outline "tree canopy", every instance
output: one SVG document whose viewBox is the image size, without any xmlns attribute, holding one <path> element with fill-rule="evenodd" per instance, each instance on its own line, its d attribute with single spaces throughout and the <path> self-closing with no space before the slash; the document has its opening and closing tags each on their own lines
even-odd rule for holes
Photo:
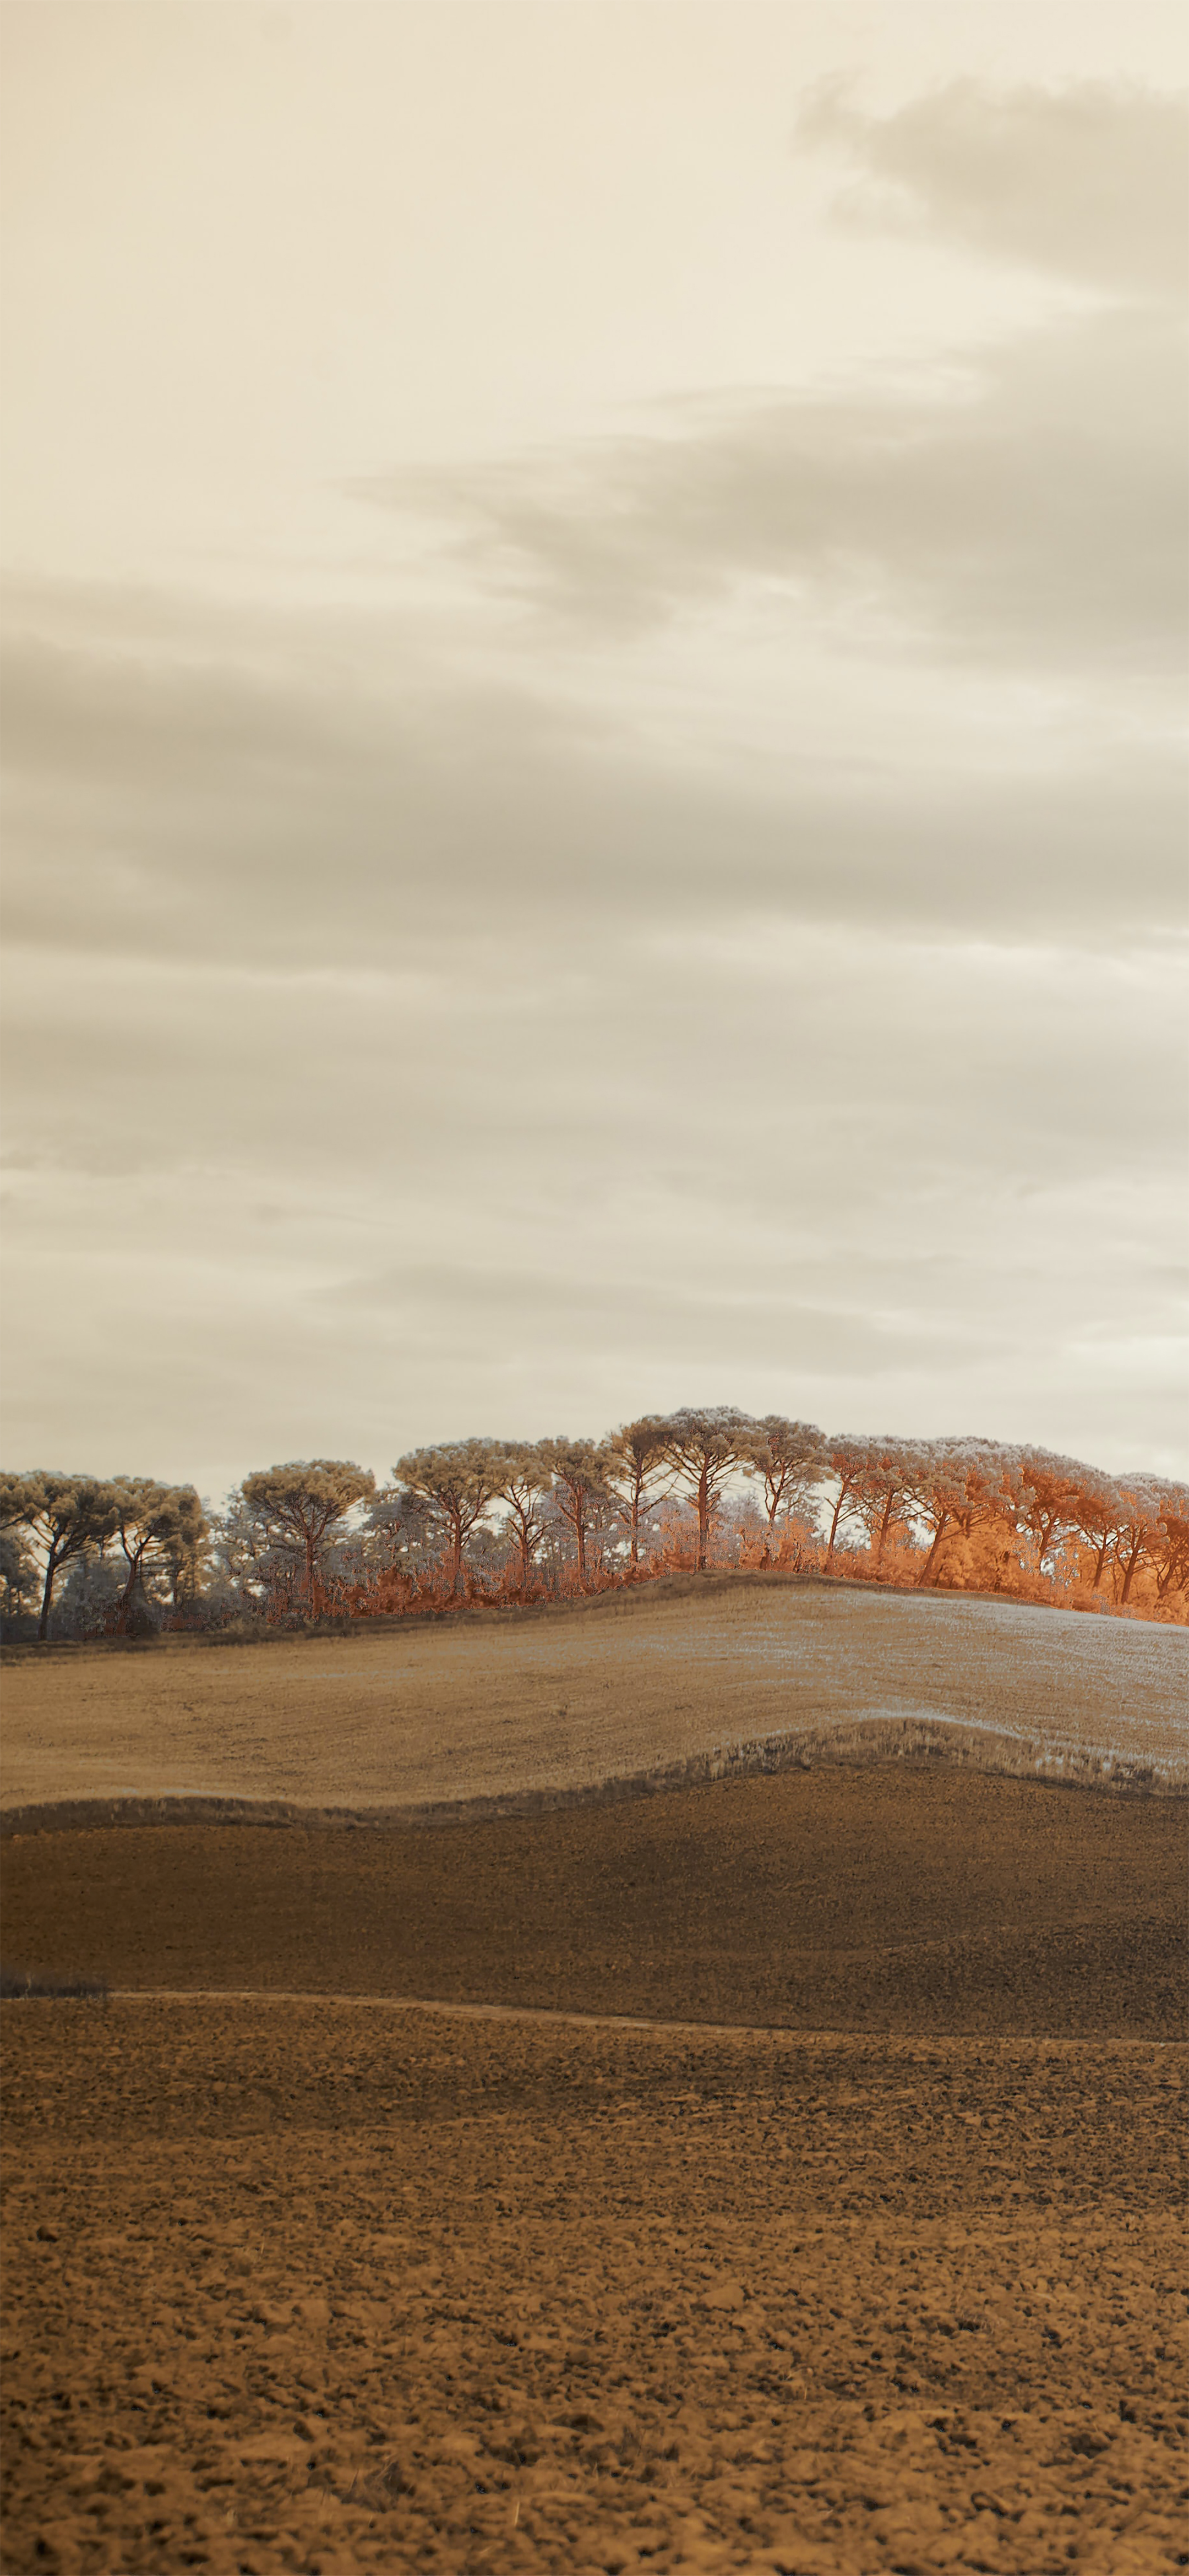
<svg viewBox="0 0 1189 2576">
<path fill-rule="evenodd" d="M 830 1472 L 824 1437 L 816 1425 L 794 1421 L 777 1414 L 770 1414 L 759 1420 L 753 1472 L 762 1479 L 769 1529 L 774 1530 L 779 1520 L 804 1503 L 813 1487 L 823 1482 Z"/>
<path fill-rule="evenodd" d="M 0 1476 L 0 1523 L 25 1531 L 40 1562 L 42 1589 L 38 1634 L 43 1642 L 47 1637 L 55 1584 L 61 1568 L 90 1549 L 103 1546 L 116 1530 L 118 1513 L 117 1486 L 88 1475 L 41 1470 L 22 1476 Z"/>
<path fill-rule="evenodd" d="M 563 1436 L 541 1444 L 541 1456 L 550 1469 L 558 1512 L 573 1534 L 580 1585 L 585 1588 L 588 1576 L 587 1539 L 602 1509 L 613 1500 L 607 1480 L 609 1460 L 605 1445 L 586 1440 L 571 1441 Z"/>
<path fill-rule="evenodd" d="M 448 1532 L 451 1552 L 451 1589 L 456 1594 L 461 1588 L 461 1564 L 465 1541 L 505 1484 L 512 1444 L 476 1437 L 440 1445 L 421 1448 L 399 1459 L 393 1471 L 398 1483 L 430 1505 Z"/>
<path fill-rule="evenodd" d="M 462 1597 L 511 1602 L 718 1564 L 950 1590 L 989 1590 L 1189 1624 L 1189 1486 L 1150 1474 L 1110 1475 L 1073 1457 L 985 1438 L 824 1437 L 813 1424 L 779 1414 L 756 1418 L 735 1407 L 688 1407 L 638 1417 L 601 1439 L 459 1439 L 406 1453 L 386 1490 L 351 1460 L 298 1460 L 253 1472 L 211 1519 L 194 1488 L 127 1474 L 107 1478 L 45 1470 L 0 1475 L 0 1575 L 6 1635 L 28 1633 L 34 1597 L 40 1638 L 226 1620 L 450 1608 Z"/>
<path fill-rule="evenodd" d="M 546 1443 L 511 1445 L 505 1453 L 503 1480 L 499 1492 L 519 1552 L 522 1586 L 526 1591 L 545 1527 L 547 1502 L 553 1491 L 553 1475 Z"/>
<path fill-rule="evenodd" d="M 721 1490 L 733 1471 L 763 1464 L 763 1436 L 756 1420 L 735 1407 L 683 1408 L 665 1417 L 665 1454 L 676 1476 L 693 1496 L 698 1516 L 698 1570 L 705 1572 L 711 1520 Z"/>
<path fill-rule="evenodd" d="M 207 1526 L 199 1496 L 193 1486 L 169 1486 L 148 1478 L 120 1477 L 115 1483 L 115 1534 L 118 1538 L 128 1571 L 115 1622 L 118 1634 L 152 1623 L 144 1591 L 145 1562 L 169 1568 L 175 1594 L 187 1568 L 196 1568 L 198 1551 Z"/>
<path fill-rule="evenodd" d="M 328 1533 L 358 1503 L 375 1493 L 375 1475 L 352 1462 L 320 1459 L 311 1461 L 294 1461 L 255 1472 L 244 1480 L 241 1490 L 247 1506 L 261 1521 L 304 1551 L 306 1601 L 313 1609 L 318 1552 Z"/>
<path fill-rule="evenodd" d="M 604 1445 L 606 1485 L 626 1517 L 629 1539 L 629 1560 L 634 1568 L 639 1562 L 639 1534 L 641 1514 L 669 1466 L 667 1425 L 661 1416 L 650 1415 L 636 1419 L 610 1435 Z"/>
</svg>

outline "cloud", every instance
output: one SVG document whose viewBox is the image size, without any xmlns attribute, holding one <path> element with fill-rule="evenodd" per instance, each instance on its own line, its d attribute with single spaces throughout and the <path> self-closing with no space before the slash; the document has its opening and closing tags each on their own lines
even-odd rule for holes
<svg viewBox="0 0 1189 2576">
<path fill-rule="evenodd" d="M 366 488 L 416 521 L 412 545 L 378 546 L 270 609 L 259 564 L 207 558 L 197 581 L 255 584 L 256 604 L 30 580 L 13 593 L 7 665 L 9 1130 L 14 1152 L 13 1450 L 196 1474 L 205 1491 L 271 1455 L 355 1453 L 382 1470 L 405 1446 L 476 1427 L 588 1429 L 689 1395 L 910 1430 L 977 1425 L 1094 1456 L 1156 1456 L 1171 1408 L 1155 1383 L 1136 1405 L 1136 1344 L 1167 1350 L 1180 1151 L 1166 956 L 1182 896 L 1182 805 L 1160 729 L 1180 614 L 1180 374 L 1143 216 L 1117 255 L 1092 246 L 1098 309 L 1063 292 L 1057 321 L 900 382 L 674 400 L 651 437 L 611 437 Z M 936 237 L 1076 272 L 1038 176 L 1043 113 L 995 111 L 965 90 L 882 121 L 818 100 L 818 133 Z M 442 588 L 427 549 L 444 526 L 453 554 Z M 1004 174 L 1010 125 L 1022 206 Z"/>
<path fill-rule="evenodd" d="M 797 124 L 800 142 L 845 152 L 862 180 L 841 202 L 851 222 L 914 227 L 923 238 L 1015 260 L 1100 292 L 1092 309 L 1065 310 L 978 353 L 939 351 L 913 388 L 870 381 L 816 394 L 775 391 L 670 405 L 655 434 L 606 438 L 464 470 L 372 479 L 352 487 L 362 498 L 443 521 L 474 576 L 591 635 L 623 640 L 743 594 L 784 594 L 791 623 L 811 622 L 837 651 L 877 649 L 1035 673 L 1167 673 L 1185 654 L 1186 364 L 1179 286 L 1188 242 L 1185 108 L 1179 98 L 1102 83 L 997 92 L 965 80 L 917 99 L 885 118 L 864 115 L 837 83 L 816 94 Z"/>
<path fill-rule="evenodd" d="M 883 621 L 882 648 L 1030 672 L 1169 673 L 1185 652 L 1185 358 L 1182 328 L 1162 313 L 1114 311 L 1069 319 L 954 370 L 919 396 L 872 387 L 824 398 L 762 396 L 705 419 L 693 405 L 686 424 L 654 438 L 609 439 L 591 448 L 409 483 L 377 481 L 369 497 L 408 508 L 420 497 L 454 513 L 457 545 L 482 577 L 581 627 L 623 636 L 705 608 L 749 585 L 784 590 L 792 617 L 814 621 L 835 650 L 872 650 L 871 624 Z"/>
<path fill-rule="evenodd" d="M 43 598 L 10 643 L 5 699 L 10 772 L 8 938 L 55 950 L 305 970 L 332 966 L 454 978 L 472 960 L 530 1027 L 543 973 L 576 976 L 599 972 L 650 925 L 689 929 L 753 913 L 1024 939 L 1162 935 L 1179 914 L 1182 852 L 1179 784 L 1146 747 L 1083 745 L 1044 772 L 983 769 L 976 786 L 921 748 L 921 766 L 901 775 L 862 760 L 822 772 L 811 758 L 763 785 L 744 769 L 712 778 L 656 756 L 625 721 L 595 724 L 531 691 L 428 672 L 401 648 L 385 659 L 373 620 L 320 659 L 316 639 L 274 640 L 267 658 L 196 606 L 185 650 L 163 611 L 159 651 L 130 652 L 121 640 L 117 602 L 106 648 L 81 631 L 66 599 Z"/>
<path fill-rule="evenodd" d="M 13 1456 L 77 1454 L 99 1467 L 130 1456 L 218 1491 L 231 1473 L 285 1454 L 355 1454 L 381 1470 L 414 1441 L 475 1429 L 588 1429 L 694 1396 L 913 1431 L 972 1425 L 1110 1459 L 1156 1454 L 1169 1435 L 1168 1389 L 1138 1382 L 1131 1342 L 1174 1333 L 1179 1102 L 1170 963 L 895 936 L 877 922 L 816 928 L 788 917 L 737 924 L 734 938 L 643 928 L 613 953 L 560 928 L 525 970 L 514 919 L 498 967 L 442 934 L 437 977 L 199 959 L 24 951 L 9 1021 L 8 1128 L 18 1167 L 6 1235 L 10 1347 L 21 1363 L 8 1418 Z"/>
<path fill-rule="evenodd" d="M 1082 80 L 1057 88 L 997 89 L 969 78 L 947 84 L 880 118 L 854 106 L 847 85 L 833 80 L 819 88 L 796 122 L 798 143 L 842 150 L 864 175 L 836 203 L 841 219 L 864 228 L 910 229 L 1127 296 L 1180 296 L 1189 268 L 1189 121 L 1186 97 L 1119 83 Z"/>
<path fill-rule="evenodd" d="M 683 1279 L 638 1279 L 625 1275 L 453 1265 L 408 1266 L 364 1276 L 326 1292 L 319 1302 L 332 1315 L 382 1321 L 395 1339 L 412 1329 L 422 1349 L 431 1343 L 444 1361 L 452 1350 L 479 1343 L 496 1362 L 502 1349 L 520 1339 L 527 1316 L 539 1343 L 632 1349 L 635 1361 L 668 1373 L 680 1359 L 703 1372 L 725 1342 L 741 1367 L 772 1365 L 793 1340 L 806 1366 L 852 1369 L 862 1378 L 923 1361 L 930 1349 L 952 1362 L 984 1339 L 982 1325 L 907 1313 L 892 1318 L 856 1305 L 813 1306 L 789 1284 L 745 1287 L 718 1276 L 701 1288 Z"/>
</svg>

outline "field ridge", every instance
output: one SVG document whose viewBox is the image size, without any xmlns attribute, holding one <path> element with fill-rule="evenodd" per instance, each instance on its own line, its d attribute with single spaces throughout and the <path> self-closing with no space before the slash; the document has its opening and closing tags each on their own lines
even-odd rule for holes
<svg viewBox="0 0 1189 2576">
<path fill-rule="evenodd" d="M 1100 1754 L 1072 1744 L 1057 1745 L 959 1721 L 861 1720 L 848 1727 L 781 1732 L 603 1781 L 516 1790 L 484 1797 L 364 1806 L 183 1794 L 46 1801 L 0 1811 L 0 1836 L 165 1825 L 232 1825 L 320 1827 L 326 1829 L 440 1828 L 622 1803 L 718 1781 L 763 1777 L 823 1767 L 956 1767 L 996 1776 L 1129 1796 L 1189 1796 L 1189 1773 L 1171 1763 Z"/>
</svg>

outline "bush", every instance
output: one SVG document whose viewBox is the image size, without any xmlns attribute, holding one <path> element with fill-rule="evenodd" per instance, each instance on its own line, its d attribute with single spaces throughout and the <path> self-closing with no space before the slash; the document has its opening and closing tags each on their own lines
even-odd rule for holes
<svg viewBox="0 0 1189 2576">
<path fill-rule="evenodd" d="M 111 1992 L 106 1981 L 79 1977 L 39 1977 L 20 1970 L 0 1967 L 0 1998 L 9 2000 L 62 1998 L 107 2001 Z"/>
</svg>

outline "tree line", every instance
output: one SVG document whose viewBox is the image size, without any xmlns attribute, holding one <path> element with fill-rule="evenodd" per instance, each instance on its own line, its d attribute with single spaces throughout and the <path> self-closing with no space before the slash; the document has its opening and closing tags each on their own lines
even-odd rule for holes
<svg viewBox="0 0 1189 2576">
<path fill-rule="evenodd" d="M 292 1461 L 248 1474 L 219 1513 L 207 1510 L 193 1487 L 42 1471 L 0 1476 L 0 1542 L 8 1633 L 137 1635 L 162 1626 L 219 1628 L 244 1619 L 280 1625 L 447 1609 L 466 1601 L 523 1602 L 717 1566 L 776 1567 L 916 1588 L 991 1591 L 1182 1622 L 1189 1616 L 1189 1486 L 1140 1474 L 1121 1478 L 1040 1448 L 973 1438 L 917 1441 L 824 1434 L 813 1424 L 721 1406 L 643 1416 L 598 1440 L 555 1437 L 530 1443 L 475 1437 L 415 1449 L 397 1461 L 387 1486 L 350 1460 Z"/>
</svg>

